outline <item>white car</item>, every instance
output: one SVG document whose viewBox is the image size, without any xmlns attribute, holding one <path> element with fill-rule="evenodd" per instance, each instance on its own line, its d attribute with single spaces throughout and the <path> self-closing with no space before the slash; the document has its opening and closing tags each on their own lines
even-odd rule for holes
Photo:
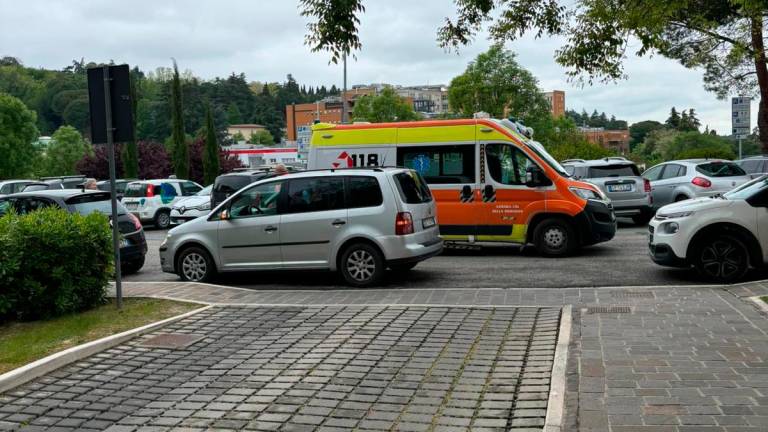
<svg viewBox="0 0 768 432">
<path fill-rule="evenodd" d="M 183 198 L 174 204 L 171 211 L 171 224 L 176 225 L 189 221 L 201 216 L 207 215 L 211 209 L 211 192 L 214 185 L 209 185 L 201 190 L 193 196 Z"/>
<path fill-rule="evenodd" d="M 654 262 L 665 266 L 684 267 L 694 266 L 706 279 L 723 283 L 735 282 L 744 276 L 749 269 L 762 266 L 768 262 L 768 176 L 762 176 L 720 196 L 682 201 L 662 207 L 649 225 L 649 242 L 650 254 Z"/>
<path fill-rule="evenodd" d="M 198 184 L 189 180 L 171 179 L 157 179 L 132 182 L 127 185 L 122 202 L 127 209 L 144 223 L 152 223 L 156 228 L 167 229 L 171 223 L 170 213 L 173 205 L 184 197 L 193 196 L 203 188 Z"/>
</svg>

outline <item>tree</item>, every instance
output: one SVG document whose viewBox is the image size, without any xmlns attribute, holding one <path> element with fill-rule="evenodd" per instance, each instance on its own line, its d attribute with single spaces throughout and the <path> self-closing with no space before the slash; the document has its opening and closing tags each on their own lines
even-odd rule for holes
<svg viewBox="0 0 768 432">
<path fill-rule="evenodd" d="M 235 144 L 246 141 L 244 135 L 240 132 L 239 131 L 232 135 L 232 140 Z"/>
<path fill-rule="evenodd" d="M 640 56 L 658 53 L 689 68 L 701 68 L 704 72 L 704 87 L 722 99 L 731 94 L 759 94 L 758 127 L 762 147 L 768 154 L 768 69 L 764 39 L 764 18 L 768 13 L 768 4 L 761 0 L 692 0 L 672 2 L 665 0 L 628 1 L 614 0 L 525 0 L 517 1 L 457 0 L 455 19 L 446 18 L 444 25 L 437 31 L 440 46 L 457 48 L 470 43 L 486 22 L 492 22 L 488 33 L 495 42 L 512 41 L 531 31 L 537 36 L 558 36 L 566 42 L 556 53 L 556 61 L 569 69 L 569 75 L 590 83 L 596 80 L 617 80 L 626 77 L 623 65 L 629 46 L 637 46 L 635 54 Z M 315 19 L 308 26 L 306 41 L 313 51 L 329 51 L 333 62 L 362 46 L 358 37 L 359 17 L 364 11 L 362 0 L 341 2 L 329 0 L 300 0 L 301 15 Z"/>
<path fill-rule="evenodd" d="M 681 117 L 678 113 L 675 107 L 671 107 L 670 114 L 664 124 L 671 129 L 679 129 L 681 122 Z"/>
<path fill-rule="evenodd" d="M 638 145 L 643 142 L 645 138 L 650 132 L 664 128 L 663 124 L 657 121 L 651 120 L 647 120 L 632 124 L 629 128 L 630 140 L 630 152 Z"/>
<path fill-rule="evenodd" d="M 117 171 L 123 173 L 124 178 L 133 179 L 138 177 L 138 147 L 136 143 L 136 137 L 137 129 L 136 125 L 137 121 L 137 109 L 138 103 L 137 99 L 136 84 L 132 78 L 130 85 L 130 91 L 132 115 L 133 140 L 129 141 L 126 145 L 122 147 L 122 159 L 124 163 L 122 171 Z"/>
<path fill-rule="evenodd" d="M 399 121 L 411 121 L 421 119 L 420 115 L 413 110 L 413 106 L 400 96 L 390 87 L 385 87 L 380 93 L 374 96 L 365 95 L 357 99 L 353 111 L 353 119 L 357 121 L 367 121 L 375 123 Z"/>
<path fill-rule="evenodd" d="M 164 146 L 158 142 L 144 141 L 139 141 L 137 144 L 139 159 L 139 172 L 136 178 L 141 179 L 146 179 L 167 178 L 171 173 L 171 164 L 169 156 Z M 109 178 L 108 161 L 108 154 L 106 146 L 97 146 L 92 154 L 86 155 L 77 165 L 77 170 L 80 174 L 99 179 L 104 179 Z M 116 167 L 116 171 L 122 170 L 122 150 L 121 145 L 117 145 L 115 157 Z"/>
<path fill-rule="evenodd" d="M 86 155 L 92 153 L 92 147 L 84 141 L 83 137 L 77 129 L 71 126 L 62 126 L 52 135 L 52 139 L 46 150 L 43 165 L 43 171 L 40 175 L 47 176 L 55 176 L 72 175 L 77 174 L 77 164 Z"/>
<path fill-rule="evenodd" d="M 260 145 L 273 145 L 275 142 L 273 137 L 271 133 L 267 130 L 259 130 L 252 134 L 251 135 L 249 141 L 251 144 Z"/>
<path fill-rule="evenodd" d="M 15 97 L 0 92 L 0 156 L 0 178 L 10 178 L 26 176 L 30 174 L 32 163 L 36 152 L 32 142 L 38 137 L 38 131 L 36 127 L 36 115 L 24 105 L 22 101 Z"/>
<path fill-rule="evenodd" d="M 516 62 L 514 53 L 505 49 L 500 45 L 494 45 L 486 52 L 481 54 L 469 64 L 465 72 L 452 80 L 448 91 L 449 103 L 451 108 L 470 118 L 475 113 L 481 111 L 489 113 L 491 116 L 499 118 L 511 115 L 526 122 L 549 115 L 549 105 L 540 90 L 536 78 Z"/>
<path fill-rule="evenodd" d="M 691 107 L 686 114 L 685 110 L 681 119 L 680 130 L 683 131 L 698 131 L 701 124 L 699 120 L 696 116 L 695 110 Z"/>
<path fill-rule="evenodd" d="M 235 103 L 231 102 L 227 109 L 227 121 L 229 125 L 242 124 L 243 122 L 242 116 L 239 109 Z"/>
<path fill-rule="evenodd" d="M 183 106 L 181 88 L 181 83 L 177 65 L 174 59 L 173 66 L 173 76 L 171 88 L 171 120 L 172 128 L 171 132 L 172 156 L 174 171 L 178 179 L 187 179 L 189 175 L 189 150 L 185 134 L 183 115 Z"/>
<path fill-rule="evenodd" d="M 219 173 L 219 148 L 216 131 L 210 104 L 209 103 L 207 108 L 204 153 L 202 158 L 204 185 L 212 184 L 215 180 Z"/>
</svg>

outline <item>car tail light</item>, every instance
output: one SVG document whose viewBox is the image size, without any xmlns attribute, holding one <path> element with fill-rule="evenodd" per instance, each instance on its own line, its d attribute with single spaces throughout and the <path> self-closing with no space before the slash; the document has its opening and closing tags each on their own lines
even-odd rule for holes
<svg viewBox="0 0 768 432">
<path fill-rule="evenodd" d="M 695 185 L 704 188 L 708 188 L 712 185 L 711 181 L 705 178 L 699 177 L 694 177 L 691 182 Z"/>
<path fill-rule="evenodd" d="M 147 187 L 146 197 L 149 198 L 154 197 L 155 193 L 154 192 L 154 185 L 152 184 L 148 184 Z"/>
<path fill-rule="evenodd" d="M 396 235 L 401 235 L 412 234 L 414 231 L 413 221 L 411 213 L 407 212 L 399 212 L 396 217 L 395 227 L 396 229 Z"/>
<path fill-rule="evenodd" d="M 646 179 L 642 179 L 644 180 L 644 191 L 647 192 L 651 192 L 651 185 L 650 180 Z"/>
<path fill-rule="evenodd" d="M 131 221 L 134 225 L 137 231 L 142 229 L 142 225 L 140 221 L 136 216 L 131 213 L 128 213 L 128 216 Z"/>
</svg>

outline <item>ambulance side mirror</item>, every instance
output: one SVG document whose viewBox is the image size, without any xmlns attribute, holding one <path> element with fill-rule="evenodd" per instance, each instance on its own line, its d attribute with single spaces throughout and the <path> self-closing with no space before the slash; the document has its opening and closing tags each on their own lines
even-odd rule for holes
<svg viewBox="0 0 768 432">
<path fill-rule="evenodd" d="M 543 171 L 539 166 L 535 165 L 530 165 L 526 170 L 526 177 L 525 182 L 526 186 L 530 187 L 534 187 L 547 186 L 552 184 L 550 180 L 546 176 Z"/>
</svg>

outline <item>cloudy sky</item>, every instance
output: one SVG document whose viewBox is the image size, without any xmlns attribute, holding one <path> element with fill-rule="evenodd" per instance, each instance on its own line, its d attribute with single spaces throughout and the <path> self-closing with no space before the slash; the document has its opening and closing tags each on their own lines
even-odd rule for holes
<svg viewBox="0 0 768 432">
<path fill-rule="evenodd" d="M 342 71 L 339 66 L 329 65 L 327 53 L 312 53 L 303 43 L 306 20 L 298 15 L 298 0 L 133 0 L 120 2 L 100 0 L 0 0 L 0 54 L 18 57 L 28 67 L 62 68 L 75 60 L 124 62 L 147 70 L 170 65 L 170 57 L 176 58 L 181 68 L 207 79 L 243 71 L 249 80 L 282 81 L 289 72 L 303 85 L 341 85 Z M 506 46 L 519 54 L 518 61 L 537 76 L 543 90 L 561 89 L 566 91 L 567 108 L 604 111 L 631 122 L 649 119 L 664 121 L 671 106 L 681 109 L 695 108 L 702 122 L 724 134 L 730 131 L 730 101 L 720 101 L 702 89 L 701 72 L 687 70 L 672 61 L 661 58 L 629 58 L 625 66 L 630 79 L 613 84 L 599 84 L 582 88 L 569 83 L 564 69 L 554 62 L 553 53 L 562 41 L 551 39 L 537 40 L 527 37 Z M 469 61 L 490 45 L 483 35 L 458 53 L 444 52 L 435 42 L 436 30 L 446 16 L 451 16 L 455 8 L 450 0 L 367 0 L 361 26 L 362 49 L 348 66 L 348 84 L 379 82 L 404 85 L 446 83 L 463 71 Z M 753 103 L 753 126 L 757 106 Z"/>
</svg>

